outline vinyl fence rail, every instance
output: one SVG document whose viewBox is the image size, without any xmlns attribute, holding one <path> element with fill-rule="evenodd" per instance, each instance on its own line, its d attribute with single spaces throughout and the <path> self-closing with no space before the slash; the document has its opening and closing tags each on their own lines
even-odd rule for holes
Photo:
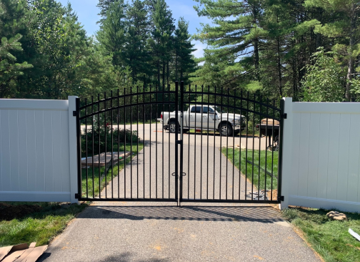
<svg viewBox="0 0 360 262">
<path fill-rule="evenodd" d="M 72 202 L 76 204 L 75 193 L 77 193 L 76 118 L 72 115 L 75 108 L 75 96 L 71 96 L 66 100 L 39 100 L 17 99 L 0 99 L 0 201 L 27 201 Z"/>
<path fill-rule="evenodd" d="M 285 98 L 285 112 L 288 118 L 284 120 L 283 177 L 283 194 L 285 199 L 282 203 L 282 209 L 290 205 L 312 207 L 316 208 L 335 209 L 353 212 L 360 212 L 360 103 L 315 103 L 293 102 L 291 98 Z"/>
</svg>

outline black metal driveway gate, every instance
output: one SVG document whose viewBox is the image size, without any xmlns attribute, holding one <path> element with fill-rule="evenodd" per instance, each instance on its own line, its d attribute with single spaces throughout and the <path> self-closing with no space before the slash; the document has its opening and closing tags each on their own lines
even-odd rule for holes
<svg viewBox="0 0 360 262">
<path fill-rule="evenodd" d="M 276 203 L 281 202 L 282 129 L 284 116 L 282 99 L 279 107 L 274 103 L 257 95 L 232 90 L 206 86 L 185 86 L 176 82 L 174 86 L 169 85 L 164 88 L 147 87 L 118 90 L 116 95 L 111 92 L 110 97 L 98 95 L 96 102 L 92 96 L 90 101 L 77 99 L 77 110 L 73 112 L 77 119 L 78 167 L 78 193 L 76 197 L 80 200 L 105 201 L 162 201 L 187 202 L 221 202 Z"/>
</svg>

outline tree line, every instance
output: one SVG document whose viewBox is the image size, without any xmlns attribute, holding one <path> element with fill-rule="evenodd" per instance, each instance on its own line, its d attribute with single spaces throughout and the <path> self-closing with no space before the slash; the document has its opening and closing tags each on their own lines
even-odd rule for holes
<svg viewBox="0 0 360 262">
<path fill-rule="evenodd" d="M 122 0 L 100 0 L 98 4 L 100 8 L 100 29 L 95 36 L 87 36 L 70 4 L 63 6 L 55 0 L 1 0 L 0 5 L 0 97 L 7 98 L 19 97 L 24 98 L 41 98 L 66 99 L 68 95 L 76 95 L 83 97 L 97 96 L 97 94 L 108 91 L 133 87 L 137 85 L 146 87 L 151 85 L 162 88 L 176 80 L 189 83 L 190 74 L 195 71 L 196 64 L 191 54 L 194 50 L 188 31 L 188 23 L 184 18 L 180 18 L 176 25 L 171 12 L 164 0 L 133 0 L 127 3 Z"/>
<path fill-rule="evenodd" d="M 360 43 L 360 2 L 356 0 L 244 0 L 240 1 L 234 0 L 194 0 L 198 3 L 195 8 L 199 16 L 204 16 L 212 20 L 212 24 L 203 26 L 195 37 L 208 45 L 203 58 L 197 61 L 205 63 L 197 71 L 192 81 L 201 84 L 212 84 L 229 88 L 242 88 L 263 94 L 271 98 L 279 98 L 285 96 L 292 96 L 294 100 L 319 101 L 360 101 L 359 65 Z"/>
<path fill-rule="evenodd" d="M 86 97 L 107 91 L 138 86 L 147 88 L 151 86 L 162 89 L 174 81 L 183 81 L 187 84 L 209 85 L 232 90 L 248 90 L 271 99 L 278 99 L 284 96 L 292 96 L 294 100 L 315 101 L 360 101 L 359 61 L 360 49 L 360 2 L 355 0 L 216 0 L 195 0 L 197 13 L 210 19 L 212 23 L 201 26 L 197 34 L 190 36 L 188 32 L 188 22 L 182 17 L 176 23 L 165 0 L 99 0 L 98 5 L 100 9 L 99 31 L 93 36 L 87 36 L 70 4 L 63 6 L 55 0 L 0 0 L 0 97 L 44 98 L 63 99 L 70 95 Z M 191 54 L 194 50 L 191 39 L 200 40 L 207 45 L 202 58 L 196 60 Z"/>
</svg>

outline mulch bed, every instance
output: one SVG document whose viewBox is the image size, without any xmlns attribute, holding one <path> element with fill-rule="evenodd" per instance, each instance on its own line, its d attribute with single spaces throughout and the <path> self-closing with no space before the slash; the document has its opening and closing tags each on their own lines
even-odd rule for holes
<svg viewBox="0 0 360 262">
<path fill-rule="evenodd" d="M 9 221 L 16 218 L 16 219 L 21 218 L 31 213 L 38 212 L 42 209 L 42 207 L 37 205 L 12 205 L 4 203 L 0 203 L 0 221 L 4 220 Z"/>
</svg>

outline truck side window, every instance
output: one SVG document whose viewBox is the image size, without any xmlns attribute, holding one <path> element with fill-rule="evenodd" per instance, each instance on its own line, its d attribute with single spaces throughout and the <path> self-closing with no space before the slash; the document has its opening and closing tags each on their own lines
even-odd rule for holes
<svg viewBox="0 0 360 262">
<path fill-rule="evenodd" d="M 214 110 L 212 108 L 208 107 L 203 107 L 203 113 L 208 113 L 209 110 L 209 113 L 214 113 Z"/>
<path fill-rule="evenodd" d="M 201 111 L 201 107 L 199 106 L 193 106 L 191 109 L 191 113 L 200 113 Z"/>
</svg>

